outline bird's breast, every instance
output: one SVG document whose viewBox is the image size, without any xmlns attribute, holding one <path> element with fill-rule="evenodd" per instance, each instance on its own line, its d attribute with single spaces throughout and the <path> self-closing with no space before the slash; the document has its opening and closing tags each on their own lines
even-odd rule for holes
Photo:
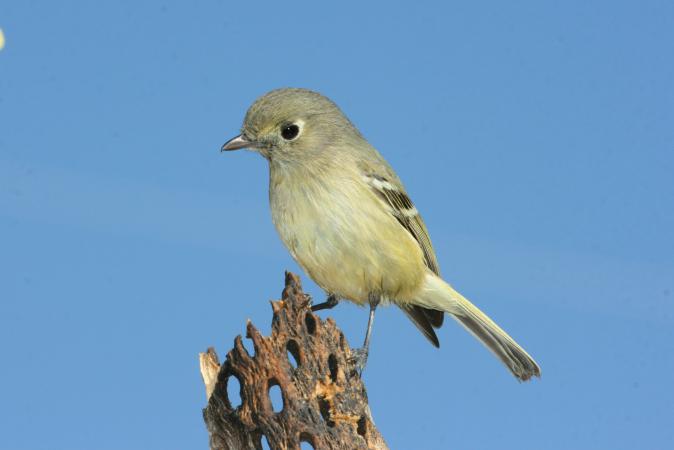
<svg viewBox="0 0 674 450">
<path fill-rule="evenodd" d="M 317 284 L 330 293 L 362 304 L 366 302 L 370 293 L 377 293 L 390 300 L 401 301 L 412 298 L 421 285 L 425 271 L 421 249 L 410 235 L 383 207 L 365 184 L 357 178 L 349 178 L 340 173 L 332 174 L 321 173 L 310 176 L 272 170 L 270 177 L 270 203 L 273 222 L 282 240 L 294 258 Z"/>
</svg>

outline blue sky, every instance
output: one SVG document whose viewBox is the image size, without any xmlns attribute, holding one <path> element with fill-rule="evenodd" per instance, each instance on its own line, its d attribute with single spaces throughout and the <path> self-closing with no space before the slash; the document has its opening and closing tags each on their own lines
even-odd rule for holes
<svg viewBox="0 0 674 450">
<path fill-rule="evenodd" d="M 213 344 L 223 356 L 249 319 L 269 333 L 271 313 L 268 300 L 280 297 L 284 269 L 300 272 L 276 236 L 268 211 L 266 161 L 250 153 L 219 154 L 221 144 L 236 133 L 248 105 L 273 87 L 292 86 L 314 88 L 334 99 L 397 170 L 429 227 L 444 277 L 506 328 L 541 363 L 543 379 L 520 385 L 469 335 L 450 321 L 440 332 L 441 350 L 433 349 L 397 309 L 379 310 L 365 379 L 375 421 L 392 448 L 665 449 L 674 448 L 674 231 L 674 5 L 665 1 L 368 3 L 332 2 L 58 2 L 6 1 L 0 5 L 0 26 L 7 39 L 0 60 L 0 449 L 207 449 L 207 435 L 200 416 L 205 400 L 196 354 Z M 345 304 L 323 316 L 334 316 L 353 345 L 360 345 L 367 318 L 366 310 Z M 320 299 L 321 291 L 303 275 L 306 290 Z"/>
</svg>

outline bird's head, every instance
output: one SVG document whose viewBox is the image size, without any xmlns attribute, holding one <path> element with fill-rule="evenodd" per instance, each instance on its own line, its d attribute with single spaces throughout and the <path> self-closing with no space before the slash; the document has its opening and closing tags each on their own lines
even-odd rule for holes
<svg viewBox="0 0 674 450">
<path fill-rule="evenodd" d="M 271 161 L 295 162 L 315 157 L 336 148 L 341 144 L 353 144 L 355 140 L 362 139 L 361 135 L 333 102 L 323 95 L 306 89 L 284 88 L 272 91 L 257 99 L 248 110 L 241 129 L 241 134 L 231 139 L 223 145 L 222 151 L 230 151 L 244 148 L 258 152 Z"/>
</svg>

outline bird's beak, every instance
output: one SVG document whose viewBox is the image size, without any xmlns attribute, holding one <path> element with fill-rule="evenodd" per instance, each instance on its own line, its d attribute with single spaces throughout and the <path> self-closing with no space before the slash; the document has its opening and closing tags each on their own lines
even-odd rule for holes
<svg viewBox="0 0 674 450">
<path fill-rule="evenodd" d="M 244 135 L 239 135 L 227 141 L 222 147 L 220 151 L 229 151 L 236 150 L 248 147 L 251 147 L 253 143 L 247 139 Z"/>
</svg>

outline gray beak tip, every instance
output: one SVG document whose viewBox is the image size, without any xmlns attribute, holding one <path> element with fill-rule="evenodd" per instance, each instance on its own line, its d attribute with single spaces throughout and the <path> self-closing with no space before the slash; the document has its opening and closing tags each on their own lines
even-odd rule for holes
<svg viewBox="0 0 674 450">
<path fill-rule="evenodd" d="M 249 147 L 252 143 L 242 135 L 238 135 L 225 143 L 221 148 L 221 152 L 227 151 L 231 151 Z"/>
</svg>

